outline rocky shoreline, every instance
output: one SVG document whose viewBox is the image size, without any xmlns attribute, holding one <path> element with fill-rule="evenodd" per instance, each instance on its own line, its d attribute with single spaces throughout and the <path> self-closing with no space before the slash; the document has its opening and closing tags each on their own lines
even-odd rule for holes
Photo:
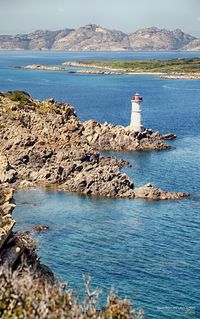
<svg viewBox="0 0 200 319">
<path fill-rule="evenodd" d="M 0 185 L 0 266 L 1 268 L 14 270 L 19 269 L 21 272 L 26 271 L 27 266 L 35 277 L 39 278 L 42 280 L 47 280 L 50 282 L 54 282 L 54 275 L 48 267 L 41 264 L 39 258 L 36 253 L 36 246 L 35 242 L 31 236 L 30 232 L 17 233 L 12 230 L 15 224 L 15 221 L 12 216 L 12 213 L 15 208 L 14 197 L 14 191 L 12 188 Z"/>
<path fill-rule="evenodd" d="M 102 70 L 92 69 L 94 70 L 80 69 L 82 70 L 78 70 L 68 71 L 68 73 L 85 74 L 107 75 L 124 75 L 128 74 L 126 72 L 118 71 Z"/>
<path fill-rule="evenodd" d="M 156 200 L 178 200 L 190 195 L 184 192 L 168 192 L 155 187 L 149 184 L 139 187 L 134 187 L 134 183 L 126 174 L 121 172 L 121 167 L 129 165 L 126 161 L 100 155 L 99 151 L 111 150 L 118 151 L 132 151 L 167 150 L 172 148 L 164 142 L 175 138 L 175 134 L 168 134 L 162 135 L 147 128 L 141 133 L 131 131 L 130 127 L 116 126 L 107 123 L 101 124 L 93 120 L 82 123 L 77 117 L 75 110 L 71 105 L 57 102 L 53 99 L 43 101 L 33 100 L 28 93 L 19 91 L 0 93 L 0 130 L 1 136 L 0 147 L 0 266 L 4 269 L 18 270 L 23 274 L 28 268 L 33 277 L 46 282 L 54 283 L 56 279 L 49 268 L 41 264 L 36 252 L 36 246 L 30 232 L 15 233 L 13 229 L 15 222 L 12 215 L 15 205 L 13 197 L 14 189 L 37 187 L 53 187 L 59 190 L 79 193 L 85 195 L 105 197 Z M 31 231 L 36 232 L 48 230 L 49 226 L 38 225 Z"/>
<path fill-rule="evenodd" d="M 37 64 L 31 64 L 33 65 L 21 66 L 17 66 L 14 68 L 19 69 L 23 69 L 38 70 L 53 71 L 63 71 L 64 69 L 63 67 L 55 66 L 49 66 Z"/>
<path fill-rule="evenodd" d="M 200 73 L 197 73 L 193 74 L 180 74 L 164 75 L 160 76 L 161 79 L 177 80 L 200 80 Z"/>
<path fill-rule="evenodd" d="M 53 99 L 42 101 L 33 100 L 26 92 L 15 92 L 0 93 L 0 130 L 1 136 L 0 147 L 1 151 L 0 158 L 0 185 L 12 185 L 15 189 L 20 188 L 41 186 L 54 186 L 62 190 L 94 196 L 122 198 L 132 198 L 137 197 L 133 183 L 128 176 L 120 171 L 121 167 L 128 164 L 122 160 L 118 160 L 113 157 L 105 157 L 100 155 L 99 151 L 111 150 L 116 151 L 136 151 L 159 150 L 167 150 L 171 148 L 164 140 L 175 138 L 173 134 L 162 135 L 157 132 L 147 129 L 140 133 L 132 131 L 129 127 L 107 124 L 101 124 L 92 120 L 82 123 L 77 117 L 75 110 L 71 105 L 57 102 Z M 185 197 L 188 193 L 177 193 L 165 192 L 164 199 L 175 199 Z M 140 192 L 140 198 L 151 198 L 152 188 L 145 189 L 144 195 Z M 155 192 L 151 199 L 163 199 L 157 188 L 153 188 Z M 157 191 L 158 197 L 154 196 Z"/>
<path fill-rule="evenodd" d="M 178 80 L 199 80 L 200 78 L 200 73 L 177 73 L 169 74 L 161 72 L 151 72 L 142 70 L 140 71 L 135 71 L 128 69 L 117 69 L 105 67 L 94 64 L 89 64 L 81 62 L 65 62 L 60 66 L 50 66 L 35 64 L 24 66 L 17 66 L 14 68 L 19 69 L 31 70 L 52 71 L 64 71 L 67 73 L 74 74 L 78 74 L 101 75 L 122 75 L 135 74 L 139 75 L 141 74 L 156 75 L 160 76 L 161 79 Z M 83 69 L 69 70 L 67 70 L 63 67 L 67 67 L 65 66 L 70 67 L 79 68 L 83 67 Z"/>
<path fill-rule="evenodd" d="M 120 75 L 127 74 L 129 73 L 123 71 L 117 70 L 119 71 L 105 69 L 99 70 L 101 69 L 89 69 L 73 70 L 67 71 L 69 70 L 65 70 L 65 68 L 61 66 L 50 66 L 35 64 L 31 64 L 33 65 L 21 66 L 16 66 L 15 69 L 35 70 L 48 71 L 64 71 L 71 74 L 73 73 L 84 74 L 88 74 L 107 75 Z"/>
<path fill-rule="evenodd" d="M 163 72 L 159 72 L 153 71 L 151 72 L 143 70 L 138 70 L 134 71 L 134 70 L 128 68 L 126 69 L 119 69 L 109 68 L 105 66 L 101 66 L 97 64 L 80 62 L 72 61 L 68 62 L 65 62 L 61 64 L 64 66 L 79 68 L 81 67 L 91 69 L 89 70 L 81 70 L 73 71 L 74 73 L 78 73 L 99 74 L 104 74 L 103 72 L 105 72 L 105 74 L 116 74 L 122 75 L 131 74 L 144 74 L 155 75 L 159 75 L 161 79 L 179 80 L 180 79 L 192 80 L 193 79 L 195 80 L 200 79 L 200 73 L 189 73 L 191 72 L 185 73 L 174 73 L 170 74 Z"/>
</svg>

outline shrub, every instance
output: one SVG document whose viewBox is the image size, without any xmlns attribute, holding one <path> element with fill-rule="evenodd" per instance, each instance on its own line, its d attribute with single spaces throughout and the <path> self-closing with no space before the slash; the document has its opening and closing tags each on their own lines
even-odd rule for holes
<svg viewBox="0 0 200 319">
<path fill-rule="evenodd" d="M 25 318 L 32 319 L 63 319 L 61 318 L 74 319 L 138 319 L 143 317 L 143 313 L 140 311 L 137 315 L 133 315 L 132 309 L 130 303 L 126 299 L 122 300 L 112 293 L 108 297 L 107 305 L 103 309 L 98 309 L 96 304 L 98 299 L 99 290 L 91 291 L 90 288 L 90 279 L 86 278 L 85 283 L 86 292 L 84 300 L 81 303 L 72 290 L 67 290 L 66 285 L 62 285 L 59 283 L 50 284 L 46 281 L 42 281 L 38 279 L 34 279 L 29 270 L 27 270 L 21 274 L 19 270 L 13 273 L 7 269 L 1 267 L 0 272 L 0 319 L 21 319 Z"/>
<path fill-rule="evenodd" d="M 21 91 L 9 91 L 4 95 L 7 97 L 11 100 L 17 102 L 24 102 L 24 103 L 29 101 L 30 100 L 30 96 L 27 92 Z"/>
</svg>

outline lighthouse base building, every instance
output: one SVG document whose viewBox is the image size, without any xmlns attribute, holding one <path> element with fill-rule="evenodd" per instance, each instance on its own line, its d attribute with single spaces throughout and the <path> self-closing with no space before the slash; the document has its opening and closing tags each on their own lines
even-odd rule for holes
<svg viewBox="0 0 200 319">
<path fill-rule="evenodd" d="M 134 94 L 136 95 L 132 97 L 131 101 L 132 105 L 131 116 L 130 129 L 136 132 L 142 132 L 144 129 L 142 121 L 142 115 L 141 104 L 143 100 L 143 97 L 138 94 Z"/>
</svg>

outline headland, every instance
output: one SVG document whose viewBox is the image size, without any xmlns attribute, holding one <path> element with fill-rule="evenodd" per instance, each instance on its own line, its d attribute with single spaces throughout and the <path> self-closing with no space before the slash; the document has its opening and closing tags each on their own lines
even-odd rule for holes
<svg viewBox="0 0 200 319">
<path fill-rule="evenodd" d="M 141 132 L 134 132 L 128 127 L 109 124 L 101 124 L 93 120 L 86 121 L 82 123 L 78 118 L 74 109 L 71 105 L 57 102 L 53 99 L 43 101 L 33 100 L 28 93 L 16 91 L 14 92 L 0 93 L 0 126 L 1 138 L 0 145 L 1 149 L 0 160 L 0 182 L 4 185 L 10 185 L 15 188 L 43 186 L 52 186 L 70 192 L 77 192 L 85 195 L 122 198 L 132 198 L 136 197 L 152 199 L 176 199 L 186 197 L 187 193 L 176 193 L 163 191 L 154 187 L 145 187 L 145 192 L 136 192 L 133 181 L 125 174 L 120 171 L 121 167 L 129 163 L 112 157 L 101 156 L 99 151 L 138 151 L 161 150 L 170 150 L 172 146 L 166 145 L 165 140 L 175 138 L 175 134 L 167 134 L 163 135 L 150 129 L 145 129 Z"/>
</svg>

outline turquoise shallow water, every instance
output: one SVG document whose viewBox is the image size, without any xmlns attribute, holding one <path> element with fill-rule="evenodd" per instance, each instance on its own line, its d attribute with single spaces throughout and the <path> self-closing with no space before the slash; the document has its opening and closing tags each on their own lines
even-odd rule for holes
<svg viewBox="0 0 200 319">
<path fill-rule="evenodd" d="M 22 89 L 28 91 L 36 98 L 46 98 L 51 96 L 71 103 L 76 107 L 79 117 L 83 120 L 94 118 L 102 122 L 119 123 L 125 125 L 129 124 L 131 95 L 137 91 L 144 96 L 143 110 L 144 125 L 163 132 L 175 132 L 178 137 L 176 141 L 171 142 L 175 150 L 162 152 L 113 153 L 116 157 L 128 159 L 134 167 L 123 169 L 134 181 L 137 186 L 149 182 L 172 191 L 190 191 L 191 197 L 181 201 L 149 202 L 141 200 L 119 200 L 92 198 L 71 194 L 41 190 L 17 192 L 16 197 L 17 206 L 14 215 L 18 223 L 16 230 L 30 230 L 34 226 L 40 224 L 50 225 L 50 230 L 35 236 L 38 243 L 38 252 L 43 263 L 49 265 L 62 280 L 68 280 L 71 287 L 83 289 L 82 274 L 87 273 L 92 276 L 94 286 L 100 286 L 105 292 L 111 287 L 116 288 L 120 295 L 131 298 L 137 306 L 145 308 L 145 318 L 200 318 L 200 209 L 199 181 L 200 149 L 200 81 L 179 81 L 162 80 L 157 76 L 138 75 L 122 76 L 107 76 L 68 74 L 61 72 L 14 70 L 12 66 L 21 64 L 40 63 L 52 65 L 72 59 L 119 58 L 129 59 L 133 53 L 68 53 L 0 52 L 0 90 Z M 137 58 L 161 58 L 193 55 L 186 53 L 136 53 Z"/>
</svg>

